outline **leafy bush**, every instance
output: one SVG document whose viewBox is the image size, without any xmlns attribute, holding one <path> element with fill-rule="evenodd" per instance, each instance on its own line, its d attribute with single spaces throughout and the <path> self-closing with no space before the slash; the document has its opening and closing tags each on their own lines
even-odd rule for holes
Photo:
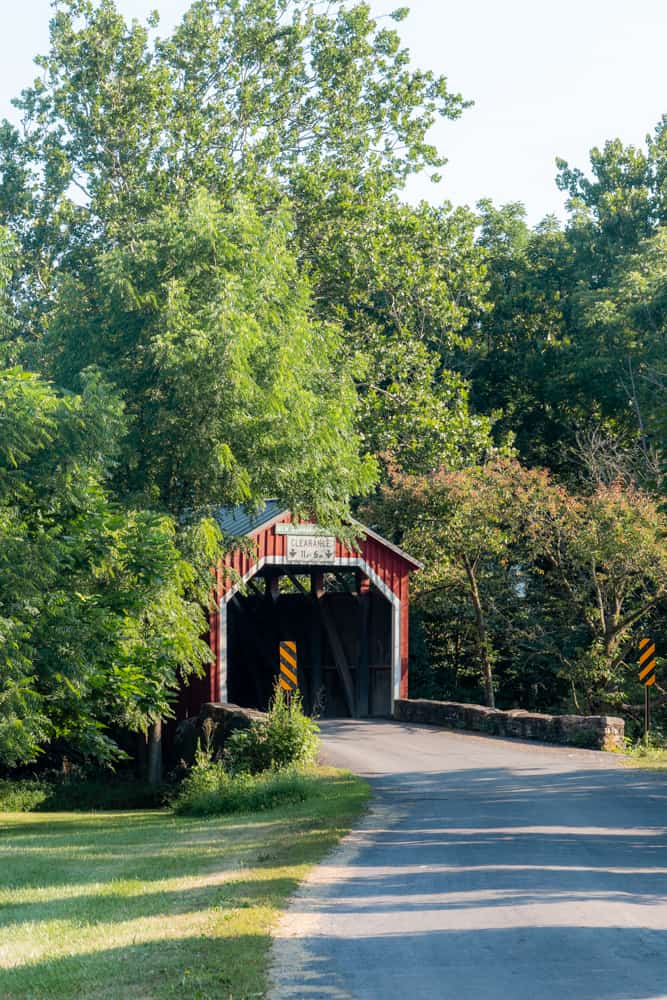
<svg viewBox="0 0 667 1000">
<path fill-rule="evenodd" d="M 626 754 L 639 759 L 644 759 L 651 761 L 659 762 L 663 761 L 667 763 L 667 738 L 663 730 L 659 727 L 655 727 L 649 734 L 647 741 L 642 733 L 634 740 L 626 736 L 625 743 L 625 750 Z"/>
<path fill-rule="evenodd" d="M 231 774 L 222 763 L 212 760 L 209 755 L 200 751 L 197 760 L 172 803 L 172 807 L 177 814 L 201 816 L 269 810 L 279 806 L 298 803 L 318 794 L 320 790 L 320 782 L 316 774 L 294 767 L 278 770 L 269 770 L 257 775 L 246 772 Z"/>
<path fill-rule="evenodd" d="M 0 812 L 98 811 L 157 808 L 164 805 L 165 791 L 132 779 L 112 776 L 83 779 L 58 776 L 39 778 L 0 781 Z"/>
<path fill-rule="evenodd" d="M 49 796 L 52 787 L 47 783 L 36 779 L 29 780 L 0 780 L 0 812 L 26 812 L 36 810 Z"/>
<path fill-rule="evenodd" d="M 293 765 L 306 765 L 315 762 L 319 746 L 319 728 L 315 722 L 304 714 L 301 697 L 297 690 L 288 701 L 280 686 L 276 685 L 270 708 L 265 719 L 253 721 L 248 729 L 233 732 L 226 743 L 224 759 L 226 769 L 233 774 L 247 773 L 255 775 L 270 769 L 277 770 Z"/>
<path fill-rule="evenodd" d="M 50 795 L 38 808 L 39 811 L 104 811 L 153 809 L 163 807 L 165 803 L 165 789 L 149 785 L 144 782 L 128 778 L 110 776 L 106 778 L 98 778 L 79 781 L 73 780 L 56 782 L 51 786 Z"/>
</svg>

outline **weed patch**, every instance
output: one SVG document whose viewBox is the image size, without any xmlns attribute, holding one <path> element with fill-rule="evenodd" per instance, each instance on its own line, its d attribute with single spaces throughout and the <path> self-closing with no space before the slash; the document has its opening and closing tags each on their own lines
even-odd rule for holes
<svg viewBox="0 0 667 1000">
<path fill-rule="evenodd" d="M 322 783 L 316 771 L 291 768 L 278 771 L 267 771 L 257 775 L 245 773 L 230 775 L 221 764 L 212 763 L 209 767 L 202 769 L 195 766 L 190 775 L 186 778 L 173 802 L 173 808 L 178 814 L 201 816 L 263 811 L 304 801 L 322 793 Z"/>
</svg>

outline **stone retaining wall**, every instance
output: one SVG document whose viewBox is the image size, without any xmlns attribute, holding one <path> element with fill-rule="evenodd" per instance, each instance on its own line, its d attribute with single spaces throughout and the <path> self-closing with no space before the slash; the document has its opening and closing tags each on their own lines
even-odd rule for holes
<svg viewBox="0 0 667 1000">
<path fill-rule="evenodd" d="M 493 735 L 605 750 L 623 749 L 624 743 L 624 721 L 620 718 L 605 716 L 555 716 L 532 713 L 519 709 L 504 711 L 477 705 L 419 699 L 397 699 L 394 704 L 394 716 L 398 721 L 430 724 Z"/>
<path fill-rule="evenodd" d="M 221 753 L 228 737 L 235 730 L 248 728 L 253 720 L 266 718 L 265 713 L 227 703 L 204 703 L 201 708 L 199 715 L 179 722 L 176 728 L 172 751 L 173 763 L 183 762 L 188 765 L 193 764 L 198 746 L 209 746 L 214 753 Z"/>
</svg>

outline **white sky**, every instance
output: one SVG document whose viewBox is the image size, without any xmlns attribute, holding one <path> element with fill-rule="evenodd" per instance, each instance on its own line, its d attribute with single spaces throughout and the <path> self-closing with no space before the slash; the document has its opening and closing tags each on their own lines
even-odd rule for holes
<svg viewBox="0 0 667 1000">
<path fill-rule="evenodd" d="M 434 186 L 426 178 L 413 180 L 408 191 L 411 201 L 423 197 L 436 202 L 446 198 L 457 204 L 473 204 L 483 196 L 498 202 L 524 201 L 531 223 L 550 211 L 563 215 L 563 198 L 554 183 L 556 155 L 585 168 L 590 148 L 618 135 L 625 143 L 641 144 L 667 110 L 667 2 L 663 0 L 495 0 L 395 0 L 370 0 L 377 14 L 405 5 L 411 8 L 410 18 L 399 27 L 417 65 L 446 74 L 451 87 L 476 103 L 458 122 L 438 124 L 431 138 L 449 159 L 440 185 Z M 23 0 L 14 4 L 0 0 L 6 11 L 0 36 L 0 116 L 17 117 L 9 101 L 33 77 L 32 56 L 47 49 L 50 0 Z M 142 18 L 154 7 L 160 11 L 164 29 L 172 25 L 188 7 L 188 0 L 117 0 L 125 14 Z"/>
</svg>

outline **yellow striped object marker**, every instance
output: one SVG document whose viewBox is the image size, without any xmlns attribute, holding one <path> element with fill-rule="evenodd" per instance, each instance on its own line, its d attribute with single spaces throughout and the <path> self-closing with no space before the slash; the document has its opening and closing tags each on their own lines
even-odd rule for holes
<svg viewBox="0 0 667 1000">
<path fill-rule="evenodd" d="M 655 673 L 656 665 L 655 653 L 656 649 L 655 643 L 649 638 L 643 638 L 638 642 L 640 652 L 639 661 L 640 670 L 639 675 L 639 679 L 645 686 L 650 687 L 655 683 L 656 679 Z"/>
<path fill-rule="evenodd" d="M 293 692 L 298 686 L 297 651 L 296 642 L 292 641 L 280 641 L 280 666 L 279 683 L 281 688 L 287 692 Z"/>
</svg>

